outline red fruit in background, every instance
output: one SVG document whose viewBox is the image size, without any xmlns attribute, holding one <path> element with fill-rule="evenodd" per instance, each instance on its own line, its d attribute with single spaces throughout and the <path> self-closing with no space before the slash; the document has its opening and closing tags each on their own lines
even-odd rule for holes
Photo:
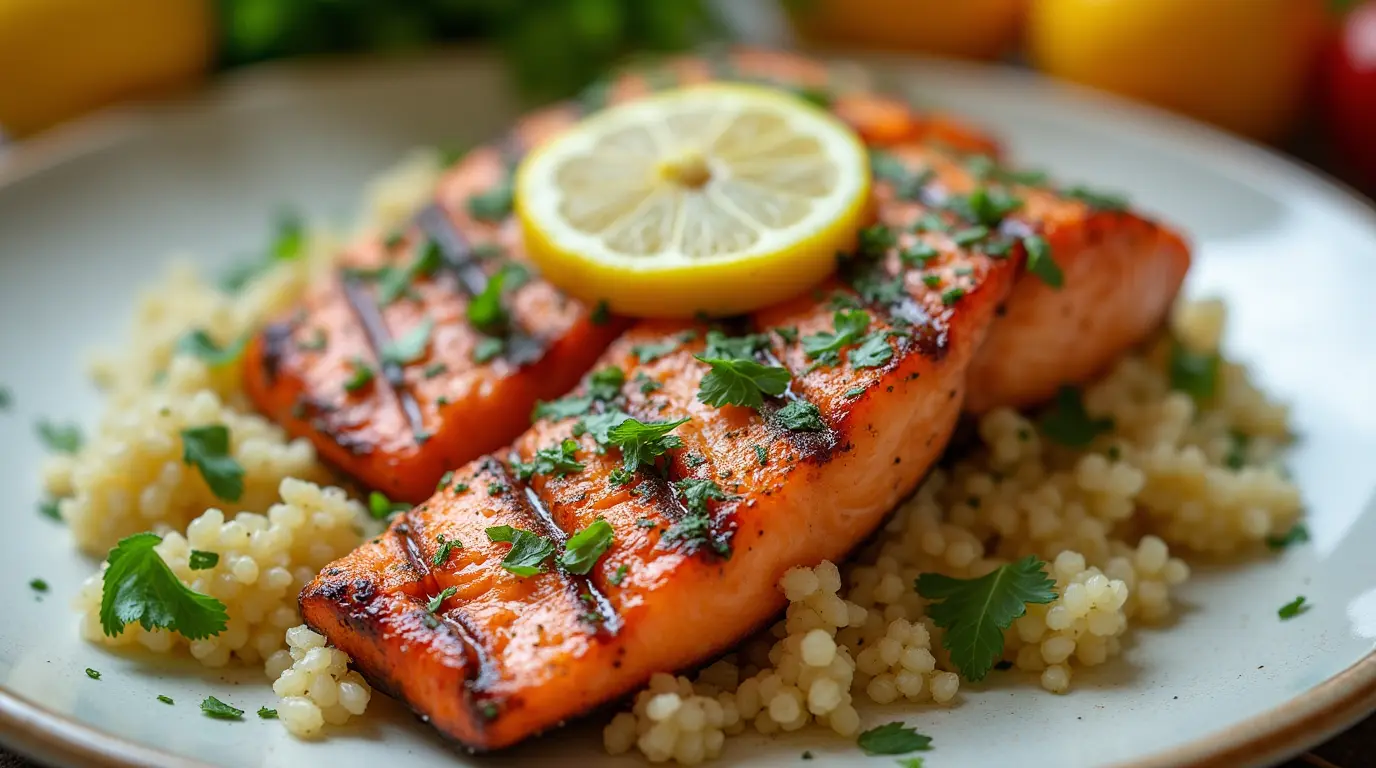
<svg viewBox="0 0 1376 768">
<path fill-rule="evenodd" d="M 1342 172 L 1352 171 L 1354 176 L 1369 184 L 1376 184 L 1376 1 L 1368 0 L 1349 13 L 1332 47 L 1326 64 L 1327 86 L 1326 101 L 1329 132 L 1337 150 L 1337 169 Z"/>
</svg>

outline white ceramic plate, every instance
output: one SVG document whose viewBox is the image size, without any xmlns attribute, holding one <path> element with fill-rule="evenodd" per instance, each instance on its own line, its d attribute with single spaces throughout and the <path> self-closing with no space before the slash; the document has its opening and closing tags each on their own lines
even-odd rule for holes
<svg viewBox="0 0 1376 768">
<path fill-rule="evenodd" d="M 1376 540 L 1376 336 L 1376 214 L 1340 189 L 1273 155 L 1179 120 L 1005 70 L 874 58 L 875 75 L 915 97 L 965 113 L 1005 137 L 1016 158 L 1072 179 L 1121 190 L 1192 234 L 1199 249 L 1188 291 L 1225 296 L 1233 309 L 1227 347 L 1255 366 L 1265 387 L 1291 401 L 1301 439 L 1291 462 L 1308 504 L 1313 543 L 1276 559 L 1223 568 L 1197 567 L 1174 627 L 1136 632 L 1122 661 L 1078 673 L 1071 695 L 1055 697 L 1016 677 L 962 692 L 960 705 L 948 710 L 869 712 L 871 723 L 904 716 L 936 739 L 928 766 L 1246 765 L 1263 763 L 1316 742 L 1371 710 L 1376 701 L 1376 558 L 1369 553 Z M 493 136 L 514 112 L 492 60 L 466 56 L 383 65 L 314 66 L 252 72 L 191 103 L 99 119 L 23 149 L 0 164 L 0 379 L 14 391 L 16 407 L 0 417 L 0 485 L 7 499 L 6 534 L 0 538 L 0 579 L 6 598 L 0 625 L 0 739 L 55 761 L 128 764 L 317 765 L 549 765 L 638 764 L 603 757 L 596 722 L 575 726 L 493 759 L 466 758 L 389 702 L 379 701 L 358 724 L 316 744 L 295 741 L 272 722 L 227 723 L 203 718 L 195 703 L 210 693 L 250 711 L 272 700 L 258 669 L 221 674 L 197 666 L 110 654 L 80 642 L 67 601 L 95 565 L 74 554 L 62 529 L 35 514 L 41 453 L 32 425 L 39 416 L 93 420 L 99 401 L 82 376 L 77 354 L 94 344 L 116 341 L 138 290 L 175 251 L 191 250 L 218 266 L 264 242 L 269 217 L 280 203 L 296 202 L 315 215 L 346 215 L 364 181 L 414 145 Z M 891 760 L 863 758 L 852 744 L 813 730 L 784 739 L 740 738 L 730 742 L 723 764 L 792 763 L 807 747 L 822 765 L 893 765 Z M 1275 609 L 1301 593 L 1315 606 L 1298 620 L 1280 623 Z M 37 601 L 25 585 L 36 576 L 52 584 L 51 595 Z M 105 673 L 97 683 L 82 673 L 88 665 Z M 157 693 L 176 698 L 175 708 L 156 703 Z"/>
</svg>

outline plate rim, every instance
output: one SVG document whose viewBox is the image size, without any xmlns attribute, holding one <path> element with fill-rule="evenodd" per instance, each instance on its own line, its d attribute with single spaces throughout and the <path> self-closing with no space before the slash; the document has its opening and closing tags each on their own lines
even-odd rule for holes
<svg viewBox="0 0 1376 768">
<path fill-rule="evenodd" d="M 289 93 L 309 84 L 348 82 L 351 76 L 414 76 L 425 71 L 466 66 L 494 67 L 495 58 L 487 48 L 465 47 L 394 58 L 328 57 L 261 64 L 226 75 L 186 97 L 104 109 L 0 152 L 0 188 L 13 186 L 52 168 L 157 127 L 170 108 L 200 114 L 252 108 L 263 93 Z M 1330 737 L 1376 710 L 1376 653 L 1376 648 L 1348 667 L 1276 707 L 1173 748 L 1115 764 L 1111 768 L 1230 768 L 1283 759 Z M 1376 209 L 1356 190 L 1302 161 L 1284 156 L 1271 148 L 1162 109 L 1075 84 L 1055 81 L 1037 73 L 1002 65 L 962 62 L 911 54 L 861 52 L 840 48 L 811 48 L 804 51 L 889 72 L 914 68 L 1003 81 L 1083 104 L 1111 110 L 1154 133 L 1209 152 L 1220 150 L 1267 174 L 1301 180 L 1376 228 Z M 41 705 L 0 685 L 0 743 L 22 754 L 54 764 L 141 768 L 155 765 L 173 768 L 210 768 L 204 763 L 116 735 Z"/>
</svg>

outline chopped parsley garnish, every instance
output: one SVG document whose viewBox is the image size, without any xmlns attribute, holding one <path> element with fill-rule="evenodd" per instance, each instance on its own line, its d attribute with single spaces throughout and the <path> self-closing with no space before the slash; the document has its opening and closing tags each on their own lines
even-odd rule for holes
<svg viewBox="0 0 1376 768">
<path fill-rule="evenodd" d="M 791 431 L 814 432 L 825 431 L 827 427 L 821 418 L 819 409 L 815 404 L 802 400 L 793 400 L 775 412 L 773 419 L 782 427 Z"/>
<path fill-rule="evenodd" d="M 913 233 L 934 232 L 944 232 L 949 231 L 950 227 L 941 217 L 938 213 L 930 212 L 923 214 L 916 219 L 912 226 Z"/>
<path fill-rule="evenodd" d="M 1021 240 L 1026 252 L 1026 270 L 1040 279 L 1048 286 L 1058 289 L 1062 287 L 1064 282 L 1063 272 L 1053 258 L 1051 248 L 1048 242 L 1039 235 L 1028 235 Z"/>
<path fill-rule="evenodd" d="M 710 369 L 701 380 L 697 399 L 709 405 L 720 407 L 727 404 L 759 409 L 763 404 L 765 395 L 778 396 L 788 389 L 791 376 L 788 370 L 780 366 L 767 366 L 750 359 L 726 359 L 695 356 L 697 360 L 707 364 Z"/>
<path fill-rule="evenodd" d="M 785 326 L 772 329 L 778 335 L 783 342 L 790 344 L 795 343 L 798 338 L 798 330 L 796 326 Z"/>
<path fill-rule="evenodd" d="M 1127 209 L 1129 203 L 1126 197 L 1120 194 L 1093 190 L 1084 186 L 1077 185 L 1060 190 L 1061 194 L 1068 198 L 1083 202 L 1091 208 L 1100 211 L 1122 211 Z"/>
<path fill-rule="evenodd" d="M 183 463 L 196 466 L 204 481 L 217 498 L 227 501 L 238 501 L 242 495 L 244 483 L 244 469 L 230 453 L 230 431 L 225 425 L 214 424 L 180 430 L 183 446 Z"/>
<path fill-rule="evenodd" d="M 710 548 L 721 557 L 730 557 L 731 551 L 728 535 L 716 535 L 712 529 L 712 521 L 706 512 L 696 512 L 685 516 L 670 526 L 661 536 L 661 545 L 670 547 L 677 546 L 682 548 L 690 554 L 705 546 Z"/>
<path fill-rule="evenodd" d="M 543 562 L 554 552 L 555 546 L 550 540 L 536 534 L 506 525 L 485 528 L 485 533 L 493 543 L 508 542 L 513 545 L 501 562 L 501 566 L 508 571 L 520 577 L 529 577 L 543 572 Z"/>
<path fill-rule="evenodd" d="M 498 332 L 508 324 L 509 316 L 502 302 L 504 284 L 508 281 L 508 270 L 504 268 L 490 276 L 483 290 L 469 302 L 466 311 L 467 318 L 474 327 L 487 332 Z"/>
<path fill-rule="evenodd" d="M 860 387 L 856 387 L 846 391 L 843 396 L 850 398 L 851 397 L 857 397 L 864 394 L 865 389 Z"/>
<path fill-rule="evenodd" d="M 275 223 L 275 234 L 270 247 L 270 254 L 273 260 L 286 261 L 294 260 L 300 257 L 304 251 L 305 239 L 305 228 L 303 219 L 299 212 L 292 210 L 283 210 L 278 212 Z"/>
<path fill-rule="evenodd" d="M 755 452 L 757 463 L 761 466 L 767 465 L 768 461 L 768 454 L 766 448 L 756 443 L 753 447 L 753 451 Z"/>
<path fill-rule="evenodd" d="M 499 223 L 511 214 L 513 199 L 513 189 L 509 179 L 504 179 L 486 192 L 468 197 L 467 208 L 470 215 L 476 220 L 492 223 Z"/>
<path fill-rule="evenodd" d="M 793 88 L 792 91 L 798 98 L 822 109 L 828 109 L 832 106 L 833 96 L 827 91 L 819 88 L 803 87 L 798 88 Z"/>
<path fill-rule="evenodd" d="M 80 450 L 84 442 L 82 432 L 76 424 L 56 424 L 44 419 L 38 422 L 36 429 L 39 436 L 49 450 L 62 453 L 75 454 Z"/>
<path fill-rule="evenodd" d="M 352 375 L 344 382 L 344 389 L 351 393 L 356 392 L 368 386 L 373 382 L 375 375 L 373 370 L 366 361 L 359 357 L 351 359 Z"/>
<path fill-rule="evenodd" d="M 578 441 L 566 438 L 557 446 L 552 446 L 538 450 L 530 462 L 512 461 L 513 469 L 521 480 L 527 480 L 536 475 L 551 475 L 562 477 L 570 473 L 580 472 L 586 467 L 583 463 L 576 461 L 574 457 L 579 447 Z"/>
<path fill-rule="evenodd" d="M 8 387 L 0 386 L 0 411 L 6 411 L 11 407 L 13 399 L 12 393 Z"/>
<path fill-rule="evenodd" d="M 559 563 L 566 570 L 577 575 L 586 575 L 613 542 L 614 530 L 606 520 L 598 519 L 569 538 L 565 546 L 565 551 L 560 555 Z"/>
<path fill-rule="evenodd" d="M 932 738 L 919 733 L 913 728 L 905 725 L 901 722 L 892 722 L 862 732 L 857 739 L 858 745 L 869 755 L 898 755 L 918 751 L 930 750 Z"/>
<path fill-rule="evenodd" d="M 383 305 L 391 304 L 404 294 L 418 278 L 431 276 L 442 264 L 442 256 L 437 243 L 427 240 L 422 245 L 420 251 L 413 260 L 403 267 L 386 266 L 376 273 L 378 280 L 377 301 Z"/>
<path fill-rule="evenodd" d="M 592 405 L 593 398 L 589 396 L 581 396 L 571 395 L 552 401 L 542 401 L 537 403 L 532 415 L 532 421 L 537 421 L 541 419 L 560 420 L 586 414 Z"/>
<path fill-rule="evenodd" d="M 221 348 L 204 329 L 196 329 L 186 333 L 177 340 L 176 352 L 198 358 L 214 368 L 218 368 L 231 364 L 240 357 L 249 337 L 243 336 Z"/>
<path fill-rule="evenodd" d="M 370 514 L 375 520 L 387 520 L 392 516 L 410 510 L 413 506 L 404 502 L 393 502 L 384 493 L 377 491 L 372 491 L 368 497 L 368 506 Z"/>
<path fill-rule="evenodd" d="M 708 479 L 686 478 L 674 482 L 674 489 L 684 500 L 685 507 L 693 514 L 701 514 L 705 512 L 708 501 L 724 501 L 733 499 L 714 482 Z"/>
<path fill-rule="evenodd" d="M 1106 418 L 1095 419 L 1090 417 L 1085 408 L 1079 388 L 1071 386 L 1063 386 L 1058 390 L 1053 406 L 1043 414 L 1038 423 L 1043 434 L 1052 441 L 1068 447 L 1084 447 L 1091 443 L 1096 436 L 1112 430 L 1114 425 L 1112 419 Z"/>
<path fill-rule="evenodd" d="M 591 435 L 600 448 L 604 449 L 610 442 L 609 434 L 610 430 L 629 418 L 628 414 L 619 410 L 613 409 L 605 412 L 586 416 L 575 425 L 573 433 L 577 435 L 586 434 Z"/>
<path fill-rule="evenodd" d="M 37 592 L 43 593 L 49 591 L 49 585 L 45 580 L 38 578 L 30 580 L 29 585 L 31 589 Z"/>
<path fill-rule="evenodd" d="M 1199 353 L 1191 350 L 1178 340 L 1172 342 L 1169 365 L 1170 381 L 1172 389 L 1184 391 L 1197 401 L 1207 401 L 1213 398 L 1217 390 L 1220 365 L 1220 356 L 1216 353 Z"/>
<path fill-rule="evenodd" d="M 1234 431 L 1230 435 L 1230 447 L 1224 458 L 1224 465 L 1235 471 L 1242 469 L 1247 460 L 1247 453 L 1250 443 L 1250 436 L 1242 432 Z"/>
<path fill-rule="evenodd" d="M 927 262 L 939 255 L 938 249 L 929 244 L 921 241 L 917 241 L 899 251 L 899 257 L 904 266 L 922 268 L 926 266 Z"/>
<path fill-rule="evenodd" d="M 938 274 L 927 274 L 922 276 L 922 281 L 924 285 L 930 288 L 934 288 L 940 285 L 942 281 L 942 277 Z"/>
<path fill-rule="evenodd" d="M 651 519 L 642 517 L 637 519 L 636 526 L 642 528 L 653 528 L 657 526 L 657 522 Z"/>
<path fill-rule="evenodd" d="M 607 430 L 607 443 L 620 447 L 623 457 L 623 466 L 629 471 L 634 471 L 642 465 L 653 465 L 658 457 L 673 449 L 682 447 L 682 439 L 668 433 L 691 419 L 687 417 L 674 421 L 644 422 L 629 417 Z"/>
<path fill-rule="evenodd" d="M 437 594 L 431 597 L 426 606 L 428 613 L 432 615 L 440 611 L 445 601 L 456 594 L 458 590 L 456 586 L 451 585 L 446 587 Z"/>
<path fill-rule="evenodd" d="M 85 673 L 88 678 L 95 680 L 100 680 L 102 676 L 100 672 L 92 668 L 86 668 Z"/>
<path fill-rule="evenodd" d="M 917 592 L 929 601 L 928 614 L 936 625 L 947 630 L 942 645 L 951 652 L 951 659 L 966 679 L 976 681 L 982 679 L 1002 656 L 1004 645 L 1004 631 L 1018 618 L 1024 615 L 1028 603 L 1046 604 L 1056 600 L 1055 582 L 1047 576 L 1044 562 L 1033 555 L 1007 564 L 979 578 L 958 579 L 935 573 L 920 573 L 915 585 Z"/>
<path fill-rule="evenodd" d="M 432 558 L 431 562 L 434 567 L 441 567 L 447 563 L 453 550 L 457 548 L 462 548 L 462 543 L 455 539 L 447 539 L 443 533 L 437 535 L 436 539 L 438 546 L 435 553 Z"/>
<path fill-rule="evenodd" d="M 215 552 L 196 550 L 192 549 L 190 553 L 189 558 L 189 568 L 194 571 L 201 570 L 208 570 L 217 566 L 220 560 L 220 555 Z"/>
<path fill-rule="evenodd" d="M 38 510 L 40 515 L 56 522 L 63 522 L 58 501 L 50 498 L 39 503 Z"/>
<path fill-rule="evenodd" d="M 976 187 L 968 195 L 953 197 L 946 205 L 958 215 L 971 223 L 988 227 L 995 227 L 1009 215 L 1023 206 L 1023 201 L 999 187 Z"/>
<path fill-rule="evenodd" d="M 633 380 L 634 383 L 638 385 L 638 389 L 641 394 L 649 394 L 662 388 L 663 384 L 647 375 L 642 371 L 637 373 Z"/>
<path fill-rule="evenodd" d="M 963 246 L 968 246 L 979 242 L 990 235 L 990 228 L 981 225 L 967 228 L 954 232 L 951 236 L 952 240 L 956 245 Z"/>
<path fill-rule="evenodd" d="M 586 387 L 589 396 L 596 400 L 609 401 L 618 397 L 625 382 L 625 372 L 617 366 L 609 366 L 592 372 L 588 377 Z"/>
<path fill-rule="evenodd" d="M 432 379 L 441 375 L 447 372 L 448 368 L 447 364 L 438 361 L 426 366 L 423 370 L 423 376 L 427 379 Z"/>
<path fill-rule="evenodd" d="M 752 358 L 757 354 L 770 348 L 769 337 L 765 334 L 748 334 L 740 336 L 730 336 L 714 330 L 708 332 L 705 340 L 706 346 L 702 356 L 711 358 L 732 359 L 747 359 Z"/>
<path fill-rule="evenodd" d="M 900 768 L 924 768 L 924 759 L 920 757 L 911 757 L 907 758 L 902 758 L 897 760 L 896 763 Z"/>
<path fill-rule="evenodd" d="M 500 356 L 505 348 L 505 343 L 501 338 L 492 336 L 482 336 L 475 345 L 472 356 L 474 361 L 478 363 L 486 363 Z"/>
<path fill-rule="evenodd" d="M 838 310 L 833 317 L 834 330 L 830 332 L 824 331 L 802 337 L 803 348 L 808 358 L 831 366 L 839 361 L 839 352 L 846 346 L 858 342 L 869 326 L 870 320 L 869 314 L 862 310 Z"/>
<path fill-rule="evenodd" d="M 1310 541 L 1310 534 L 1303 522 L 1298 522 L 1286 532 L 1279 536 L 1268 536 L 1265 540 L 1267 547 L 1275 552 Z"/>
<path fill-rule="evenodd" d="M 623 582 L 629 571 L 629 565 L 622 563 L 624 564 L 619 565 L 613 574 L 608 577 L 608 582 L 614 586 L 620 586 Z"/>
<path fill-rule="evenodd" d="M 907 296 L 904 274 L 889 275 L 880 264 L 874 264 L 869 268 L 861 270 L 850 279 L 851 285 L 865 302 L 882 305 L 890 305 L 898 303 Z M 849 301 L 857 306 L 860 304 Z M 834 303 L 837 297 L 833 297 Z"/>
<path fill-rule="evenodd" d="M 1278 609 L 1278 615 L 1281 620 L 1287 620 L 1292 619 L 1309 610 L 1311 604 L 1307 603 L 1305 596 L 1297 596 L 1295 599 Z"/>
<path fill-rule="evenodd" d="M 882 256 L 887 250 L 895 245 L 897 241 L 897 235 L 892 229 L 882 224 L 874 224 L 860 230 L 858 234 L 858 244 L 860 256 L 875 257 Z"/>
<path fill-rule="evenodd" d="M 471 487 L 466 483 L 461 482 L 456 484 L 452 487 L 455 493 L 463 493 L 468 491 Z"/>
<path fill-rule="evenodd" d="M 205 715 L 216 719 L 233 720 L 241 719 L 244 711 L 234 707 L 212 696 L 208 696 L 200 705 L 200 709 Z"/>
<path fill-rule="evenodd" d="M 262 706 L 257 710 L 257 714 L 260 719 L 278 719 L 278 713 L 276 709 L 267 708 L 266 706 Z"/>
<path fill-rule="evenodd" d="M 175 703 L 173 699 L 165 695 L 159 695 L 155 698 L 160 702 L 169 705 L 174 705 Z"/>
<path fill-rule="evenodd" d="M 609 321 L 611 316 L 610 309 L 608 302 L 604 299 L 599 301 L 593 308 L 589 317 L 590 322 L 595 325 L 604 325 Z"/>
<path fill-rule="evenodd" d="M 510 488 L 507 484 L 499 482 L 489 482 L 487 486 L 487 491 L 489 496 L 497 496 L 509 492 Z"/>
<path fill-rule="evenodd" d="M 218 600 L 187 588 L 171 570 L 154 548 L 162 539 L 155 534 L 145 532 L 126 537 L 110 550 L 107 569 L 104 573 L 101 604 L 99 614 L 104 634 L 113 637 L 119 635 L 127 624 L 137 622 L 145 630 L 160 628 L 172 630 L 192 641 L 216 635 L 225 629 L 228 618 L 225 605 Z"/>
<path fill-rule="evenodd" d="M 636 356 L 639 362 L 646 363 L 656 360 L 676 350 L 680 344 L 677 339 L 673 338 L 660 342 L 632 345 L 631 350 Z"/>
<path fill-rule="evenodd" d="M 426 317 L 423 321 L 401 336 L 386 343 L 380 351 L 380 358 L 383 364 L 393 364 L 404 366 L 415 362 L 425 355 L 435 323 L 434 318 Z"/>
<path fill-rule="evenodd" d="M 894 187 L 895 198 L 902 200 L 919 200 L 922 189 L 934 176 L 933 172 L 926 169 L 916 172 L 912 171 L 899 159 L 887 152 L 872 150 L 870 154 L 871 172 L 876 180 L 891 183 Z"/>
<path fill-rule="evenodd" d="M 316 328 L 310 336 L 298 342 L 298 347 L 310 351 L 319 351 L 325 349 L 327 345 L 328 339 L 326 331 L 320 328 Z"/>
<path fill-rule="evenodd" d="M 893 351 L 888 341 L 889 335 L 896 335 L 891 331 L 880 331 L 866 335 L 861 344 L 848 354 L 848 362 L 852 368 L 857 369 L 876 368 L 888 362 L 893 356 Z"/>
<path fill-rule="evenodd" d="M 700 454 L 696 453 L 686 453 L 683 457 L 684 464 L 689 468 L 696 468 L 706 463 L 706 458 Z"/>
<path fill-rule="evenodd" d="M 966 288 L 955 286 L 946 290 L 941 293 L 941 299 L 944 306 L 952 306 L 967 294 Z"/>
</svg>

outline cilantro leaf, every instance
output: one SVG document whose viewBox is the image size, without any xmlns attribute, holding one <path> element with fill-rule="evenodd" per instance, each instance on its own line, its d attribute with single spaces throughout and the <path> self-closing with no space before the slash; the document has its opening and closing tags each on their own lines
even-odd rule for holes
<svg viewBox="0 0 1376 768">
<path fill-rule="evenodd" d="M 224 604 L 213 598 L 196 592 L 182 584 L 154 548 L 162 539 L 154 533 L 140 533 L 122 539 L 108 554 L 108 567 L 103 576 L 102 599 L 99 613 L 103 631 L 107 636 L 116 637 L 128 623 L 138 622 L 146 631 L 155 628 L 171 629 L 192 641 L 216 635 L 226 628 L 228 617 Z"/>
<path fill-rule="evenodd" d="M 434 614 L 440 611 L 445 601 L 457 594 L 458 588 L 452 585 L 444 588 L 437 594 L 431 597 L 426 606 L 428 614 Z"/>
<path fill-rule="evenodd" d="M 1197 401 L 1206 401 L 1213 398 L 1217 390 L 1221 357 L 1216 353 L 1196 353 L 1176 339 L 1172 344 L 1169 365 L 1170 380 L 1172 389 L 1184 391 Z"/>
<path fill-rule="evenodd" d="M 532 416 L 532 421 L 547 419 L 555 421 L 586 414 L 592 405 L 593 400 L 592 396 L 579 396 L 571 395 L 552 401 L 539 401 L 535 407 Z"/>
<path fill-rule="evenodd" d="M 585 432 L 593 437 L 599 446 L 605 446 L 610 444 L 610 431 L 631 417 L 623 411 L 613 409 L 602 413 L 585 416 L 575 427 L 575 434 L 581 434 Z"/>
<path fill-rule="evenodd" d="M 863 732 L 858 737 L 857 744 L 869 755 L 897 755 L 917 751 L 931 750 L 931 738 L 919 733 L 913 728 L 905 725 L 901 722 L 892 722 Z"/>
<path fill-rule="evenodd" d="M 862 310 L 838 310 L 833 317 L 834 332 L 823 331 L 803 337 L 802 344 L 807 357 L 826 364 L 834 364 L 839 361 L 839 351 L 848 345 L 858 342 L 869 326 L 870 320 L 869 314 Z"/>
<path fill-rule="evenodd" d="M 1278 611 L 1278 615 L 1281 620 L 1290 620 L 1309 610 L 1311 604 L 1307 603 L 1305 596 L 1297 596 L 1294 600 L 1282 606 Z"/>
<path fill-rule="evenodd" d="M 1039 421 L 1039 426 L 1044 435 L 1052 441 L 1068 447 L 1084 447 L 1091 443 L 1097 435 L 1112 430 L 1114 425 L 1111 418 L 1094 419 L 1089 416 L 1082 401 L 1080 390 L 1072 386 L 1062 386 L 1058 392 L 1052 408 L 1047 411 Z"/>
<path fill-rule="evenodd" d="M 384 493 L 377 491 L 371 491 L 368 498 L 368 506 L 370 514 L 375 520 L 386 520 L 394 515 L 410 510 L 413 506 L 404 502 L 392 502 Z"/>
<path fill-rule="evenodd" d="M 493 543 L 509 542 L 513 545 L 501 562 L 501 566 L 513 574 L 523 577 L 535 576 L 543 571 L 543 563 L 554 551 L 554 544 L 549 540 L 536 534 L 507 525 L 487 527 L 484 532 Z"/>
<path fill-rule="evenodd" d="M 775 422 L 784 428 L 793 431 L 814 432 L 825 431 L 828 427 L 821 418 L 818 406 L 803 400 L 792 400 L 773 414 L 773 418 Z"/>
<path fill-rule="evenodd" d="M 1001 656 L 1004 648 L 1004 630 L 1024 614 L 1028 603 L 1050 603 L 1056 599 L 1055 582 L 1046 575 L 1044 562 L 1033 555 L 1005 565 L 980 578 L 958 579 L 935 573 L 920 573 L 915 585 L 918 593 L 929 601 L 928 614 L 936 625 L 947 630 L 942 645 L 951 652 L 951 659 L 966 679 L 976 681 L 982 679 Z"/>
<path fill-rule="evenodd" d="M 562 477 L 570 473 L 581 472 L 586 466 L 574 459 L 579 446 L 576 440 L 566 438 L 557 446 L 552 446 L 538 450 L 530 463 L 513 461 L 513 468 L 521 480 L 527 480 L 536 475 L 553 475 Z"/>
<path fill-rule="evenodd" d="M 635 471 L 640 465 L 653 465 L 657 457 L 683 445 L 681 439 L 668 433 L 691 419 L 687 417 L 674 421 L 642 422 L 634 418 L 628 417 L 607 431 L 607 441 L 611 444 L 620 447 L 623 455 L 623 466 L 629 471 Z"/>
<path fill-rule="evenodd" d="M 585 575 L 590 571 L 597 561 L 613 542 L 614 530 L 606 520 L 598 519 L 569 538 L 559 559 L 560 564 L 570 573 Z"/>
<path fill-rule="evenodd" d="M 1310 541 L 1310 534 L 1303 522 L 1298 522 L 1286 532 L 1279 536 L 1268 536 L 1265 540 L 1267 547 L 1273 551 L 1277 551 Z"/>
<path fill-rule="evenodd" d="M 380 358 L 383 364 L 393 364 L 404 366 L 415 362 L 423 357 L 429 344 L 435 322 L 433 318 L 426 317 L 423 321 L 401 336 L 386 343 L 380 351 Z"/>
<path fill-rule="evenodd" d="M 176 352 L 198 358 L 214 368 L 218 368 L 231 364 L 240 357 L 249 337 L 243 336 L 223 347 L 217 345 L 207 332 L 201 329 L 194 329 L 180 337 L 176 345 Z"/>
<path fill-rule="evenodd" d="M 244 469 L 229 452 L 230 438 L 229 429 L 223 425 L 215 424 L 185 429 L 180 432 L 183 444 L 183 463 L 196 466 L 204 481 L 217 498 L 227 501 L 238 501 L 243 492 L 244 480 Z"/>
<path fill-rule="evenodd" d="M 876 368 L 888 362 L 893 356 L 893 351 L 888 341 L 889 336 L 894 332 L 880 331 L 866 336 L 858 347 L 849 352 L 848 359 L 850 366 L 854 369 Z"/>
<path fill-rule="evenodd" d="M 39 421 L 36 427 L 37 432 L 43 442 L 49 450 L 62 453 L 75 454 L 81 449 L 84 441 L 80 428 L 74 424 L 56 424 L 44 419 Z"/>
<path fill-rule="evenodd" d="M 504 284 L 508 281 L 508 271 L 504 268 L 490 276 L 483 290 L 469 302 L 466 311 L 467 318 L 474 327 L 486 331 L 498 331 L 506 326 L 509 320 L 509 316 L 502 302 Z"/>
<path fill-rule="evenodd" d="M 205 715 L 215 719 L 234 720 L 241 719 L 244 711 L 234 707 L 212 696 L 208 696 L 200 705 L 201 710 Z"/>
<path fill-rule="evenodd" d="M 199 570 L 208 570 L 213 568 L 219 563 L 220 557 L 219 553 L 192 549 L 190 553 L 189 558 L 189 568 L 194 571 Z"/>
<path fill-rule="evenodd" d="M 764 395 L 777 396 L 786 391 L 792 375 L 782 366 L 767 366 L 750 359 L 734 359 L 712 358 L 696 355 L 696 359 L 707 364 L 711 368 L 701 381 L 697 399 L 709 405 L 720 407 L 727 404 L 753 408 L 762 407 Z"/>
<path fill-rule="evenodd" d="M 1058 290 L 1064 284 L 1064 275 L 1058 264 L 1054 261 L 1049 243 L 1039 235 L 1028 235 L 1021 240 L 1026 252 L 1026 270 L 1040 279 L 1047 285 Z"/>
</svg>

